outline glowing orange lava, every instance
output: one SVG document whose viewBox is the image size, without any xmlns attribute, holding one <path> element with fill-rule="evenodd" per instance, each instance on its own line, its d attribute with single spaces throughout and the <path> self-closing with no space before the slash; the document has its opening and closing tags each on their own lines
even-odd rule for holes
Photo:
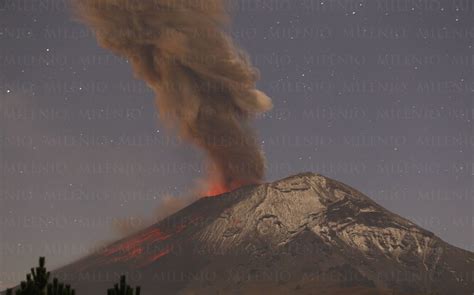
<svg viewBox="0 0 474 295">
<path fill-rule="evenodd" d="M 105 248 L 93 259 L 86 260 L 78 268 L 79 271 L 86 271 L 96 266 L 105 265 L 118 262 L 125 262 L 131 260 L 136 260 L 135 267 L 140 268 L 154 262 L 167 255 L 172 251 L 173 247 L 172 243 L 169 243 L 169 239 L 173 236 L 185 230 L 189 225 L 193 225 L 200 222 L 200 217 L 193 215 L 173 227 L 151 228 L 140 233 L 136 234 L 129 238 L 115 243 Z M 164 247 L 160 252 L 157 248 L 158 244 Z"/>
<path fill-rule="evenodd" d="M 210 185 L 206 193 L 204 194 L 207 196 L 216 196 L 227 192 L 231 190 L 223 184 L 221 183 L 215 183 Z"/>
<path fill-rule="evenodd" d="M 149 263 L 155 262 L 157 260 L 171 252 L 171 247 L 169 247 L 165 249 L 164 250 L 159 252 L 151 257 L 149 261 Z"/>
<path fill-rule="evenodd" d="M 207 191 L 203 194 L 206 196 L 217 196 L 224 193 L 235 190 L 236 189 L 245 185 L 258 184 L 258 182 L 257 181 L 247 180 L 240 180 L 238 181 L 234 181 L 229 185 L 227 185 L 223 183 L 218 181 L 209 183 Z"/>
</svg>

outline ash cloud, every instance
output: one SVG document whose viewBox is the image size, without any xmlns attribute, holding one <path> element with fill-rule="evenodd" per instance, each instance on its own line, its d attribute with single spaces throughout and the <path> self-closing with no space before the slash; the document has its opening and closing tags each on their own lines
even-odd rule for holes
<svg viewBox="0 0 474 295">
<path fill-rule="evenodd" d="M 72 3 L 77 18 L 93 29 L 100 45 L 127 59 L 131 62 L 136 77 L 144 80 L 154 91 L 156 95 L 155 101 L 161 116 L 169 126 L 174 127 L 183 138 L 205 151 L 211 163 L 209 174 L 209 186 L 208 191 L 216 193 L 233 189 L 242 185 L 260 182 L 264 178 L 265 164 L 264 156 L 254 132 L 249 125 L 249 121 L 257 114 L 269 110 L 272 106 L 270 98 L 256 88 L 256 82 L 259 78 L 259 71 L 252 66 L 246 53 L 235 44 L 231 38 L 229 29 L 231 21 L 226 4 L 224 0 L 85 0 L 76 0 Z"/>
</svg>

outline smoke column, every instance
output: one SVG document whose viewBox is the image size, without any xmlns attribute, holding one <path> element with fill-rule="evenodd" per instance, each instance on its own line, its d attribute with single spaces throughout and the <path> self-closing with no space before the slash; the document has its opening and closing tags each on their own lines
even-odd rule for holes
<svg viewBox="0 0 474 295">
<path fill-rule="evenodd" d="M 73 4 L 77 17 L 93 29 L 100 45 L 129 60 L 137 77 L 144 80 L 156 92 L 156 105 L 162 118 L 170 125 L 176 128 L 181 136 L 204 150 L 210 160 L 209 183 L 208 193 L 212 195 L 236 188 L 242 185 L 260 182 L 264 178 L 265 162 L 264 157 L 255 135 L 248 124 L 253 115 L 269 110 L 272 106 L 271 100 L 263 93 L 255 89 L 259 74 L 257 69 L 252 66 L 246 54 L 233 43 L 229 33 L 230 17 L 224 0 L 74 0 Z"/>
</svg>

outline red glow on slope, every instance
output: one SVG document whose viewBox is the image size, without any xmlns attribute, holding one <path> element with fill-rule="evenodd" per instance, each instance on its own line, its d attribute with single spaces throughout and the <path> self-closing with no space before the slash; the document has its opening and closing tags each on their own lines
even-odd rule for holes
<svg viewBox="0 0 474 295">
<path fill-rule="evenodd" d="M 117 261 L 127 260 L 140 256 L 144 251 L 143 246 L 149 243 L 152 243 L 158 241 L 162 241 L 167 239 L 172 235 L 163 233 L 160 229 L 153 229 L 143 233 L 134 238 L 107 249 L 102 253 L 107 256 L 116 255 L 112 260 Z"/>
<path fill-rule="evenodd" d="M 177 224 L 174 228 L 169 231 L 164 231 L 159 228 L 152 228 L 133 237 L 110 246 L 102 252 L 103 255 L 101 259 L 102 263 L 119 262 L 124 262 L 132 259 L 137 260 L 137 267 L 142 267 L 157 260 L 171 252 L 172 246 L 170 245 L 166 245 L 164 250 L 156 252 L 156 244 L 168 240 L 173 235 L 185 230 L 189 224 L 193 224 L 196 222 L 196 218 L 192 218 L 185 222 Z M 150 249 L 155 249 L 152 251 L 148 250 Z"/>
<path fill-rule="evenodd" d="M 139 268 L 144 267 L 151 263 L 156 261 L 170 253 L 174 247 L 170 237 L 183 231 L 190 225 L 196 225 L 202 221 L 202 217 L 193 215 L 183 219 L 179 223 L 169 226 L 150 228 L 140 233 L 134 235 L 129 238 L 115 243 L 109 246 L 104 249 L 94 257 L 92 257 L 85 261 L 78 267 L 78 271 L 86 271 L 94 267 L 117 263 L 123 263 L 134 259 L 133 265 Z"/>
<path fill-rule="evenodd" d="M 162 251 L 156 254 L 151 257 L 149 263 L 154 262 L 164 256 L 168 254 L 171 250 L 170 246 L 169 248 L 165 249 Z"/>
</svg>

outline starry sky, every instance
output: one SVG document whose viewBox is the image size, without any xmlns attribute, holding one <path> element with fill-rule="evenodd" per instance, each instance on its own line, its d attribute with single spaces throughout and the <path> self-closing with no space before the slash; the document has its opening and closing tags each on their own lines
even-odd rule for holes
<svg viewBox="0 0 474 295">
<path fill-rule="evenodd" d="M 257 86 L 274 100 L 274 109 L 253 121 L 268 160 L 267 180 L 271 181 L 304 171 L 320 173 L 351 185 L 393 212 L 407 218 L 458 247 L 474 250 L 473 220 L 473 132 L 474 2 L 470 0 L 292 0 L 232 0 L 233 37 L 249 54 L 254 65 L 260 69 L 261 79 Z M 50 268 L 64 265 L 123 235 L 129 229 L 153 221 L 162 198 L 177 198 L 195 186 L 195 180 L 205 175 L 206 164 L 201 151 L 185 144 L 163 125 L 154 108 L 152 91 L 142 82 L 134 78 L 128 62 L 99 47 L 93 33 L 72 18 L 68 0 L 0 0 L 0 162 L 0 288 L 19 282 L 40 255 L 46 256 Z"/>
</svg>

